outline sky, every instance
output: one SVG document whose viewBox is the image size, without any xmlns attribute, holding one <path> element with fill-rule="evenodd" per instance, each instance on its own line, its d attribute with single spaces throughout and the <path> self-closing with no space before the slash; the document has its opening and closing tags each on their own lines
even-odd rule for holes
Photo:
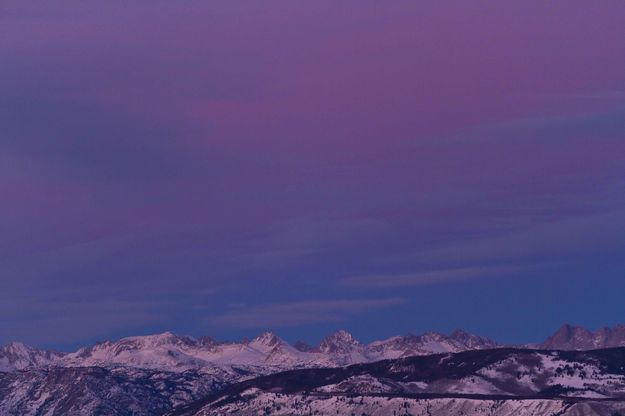
<svg viewBox="0 0 625 416">
<path fill-rule="evenodd" d="M 0 344 L 17 340 L 38 346 L 69 350 L 99 340 L 167 331 L 232 341 L 271 329 L 289 341 L 317 342 L 330 332 L 344 328 L 363 341 L 430 330 L 449 332 L 459 327 L 507 343 L 539 342 L 566 322 L 596 328 L 625 322 L 625 24 L 625 3 L 620 0 L 486 1 L 256 1 L 74 0 L 42 1 L 3 0 L 0 4 Z"/>
</svg>

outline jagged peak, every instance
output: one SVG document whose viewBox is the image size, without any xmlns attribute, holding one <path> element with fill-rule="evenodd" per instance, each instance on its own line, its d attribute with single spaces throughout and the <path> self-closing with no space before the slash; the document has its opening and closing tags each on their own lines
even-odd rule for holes
<svg viewBox="0 0 625 416">
<path fill-rule="evenodd" d="M 270 347 L 273 347 L 284 343 L 284 341 L 272 332 L 267 331 L 254 338 L 250 344 L 259 345 Z"/>
<path fill-rule="evenodd" d="M 21 351 L 35 350 L 35 348 L 28 345 L 22 342 L 16 341 L 12 341 L 2 347 L 0 347 L 0 349 L 4 350 Z"/>
<path fill-rule="evenodd" d="M 557 333 L 567 333 L 571 331 L 576 327 L 568 323 L 565 323 L 561 325 L 556 332 Z"/>
<path fill-rule="evenodd" d="M 416 337 L 413 335 L 407 335 L 405 336 L 395 336 L 388 338 L 380 340 L 375 340 L 368 344 L 369 347 L 376 347 L 385 345 L 392 344 L 400 343 L 412 336 L 412 337 Z"/>
<path fill-rule="evenodd" d="M 566 323 L 560 327 L 553 337 L 563 337 L 570 338 L 582 336 L 592 336 L 593 334 L 591 331 L 584 327 L 580 326 L 576 326 Z"/>
<path fill-rule="evenodd" d="M 343 352 L 348 349 L 355 347 L 361 346 L 360 342 L 355 339 L 352 334 L 344 330 L 340 330 L 325 338 L 320 344 L 318 348 L 321 351 L 326 353 L 339 352 Z"/>
<path fill-rule="evenodd" d="M 552 335 L 547 338 L 543 343 L 539 345 L 541 348 L 552 349 L 575 350 L 583 350 L 612 347 L 625 346 L 625 327 L 619 325 L 612 328 L 608 327 L 601 328 L 593 332 L 584 327 L 564 324 Z"/>
<path fill-rule="evenodd" d="M 354 338 L 352 334 L 345 330 L 339 330 L 325 338 L 326 340 L 330 340 L 343 342 L 348 343 L 358 343 L 358 341 Z"/>
<path fill-rule="evenodd" d="M 17 341 L 13 341 L 0 348 L 0 352 L 4 352 L 6 354 L 29 356 L 39 355 L 43 356 L 62 355 L 63 353 L 57 351 L 49 350 L 43 350 L 24 343 Z"/>
<path fill-rule="evenodd" d="M 449 338 L 445 335 L 439 332 L 433 331 L 427 331 L 420 337 L 424 340 L 427 340 L 440 341 L 448 339 Z"/>
<path fill-rule="evenodd" d="M 462 329 L 456 329 L 450 336 L 451 339 L 455 341 L 460 343 L 466 347 L 472 349 L 493 348 L 499 345 L 499 344 L 490 338 L 477 335 L 468 332 Z"/>
<path fill-rule="evenodd" d="M 65 354 L 57 351 L 47 350 L 42 350 L 31 346 L 21 342 L 11 342 L 0 348 L 0 366 L 3 366 L 5 370 L 25 369 L 26 368 L 42 365 L 48 365 L 64 356 Z"/>
<path fill-rule="evenodd" d="M 556 333 L 577 333 L 581 332 L 586 333 L 591 333 L 591 331 L 586 328 L 582 326 L 574 325 L 567 323 L 565 323 L 560 327 Z"/>
<path fill-rule="evenodd" d="M 197 344 L 204 347 L 213 347 L 219 345 L 219 342 L 213 338 L 209 336 L 203 336 L 198 339 L 197 340 Z"/>
<path fill-rule="evenodd" d="M 460 328 L 456 328 L 451 334 L 450 337 L 456 339 L 464 339 L 476 336 Z"/>
<path fill-rule="evenodd" d="M 148 348 L 169 345 L 192 345 L 197 342 L 191 337 L 177 335 L 169 331 L 164 331 L 166 332 L 149 335 L 127 337 L 123 338 L 116 342 L 111 344 L 107 343 L 102 344 L 103 346 L 125 344 L 132 344 L 138 347 Z"/>
</svg>

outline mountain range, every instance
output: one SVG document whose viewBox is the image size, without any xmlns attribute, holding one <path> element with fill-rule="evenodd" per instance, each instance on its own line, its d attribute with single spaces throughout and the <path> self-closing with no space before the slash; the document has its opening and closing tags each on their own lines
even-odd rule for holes
<svg viewBox="0 0 625 416">
<path fill-rule="evenodd" d="M 547 339 L 540 347 L 547 349 L 576 350 L 584 350 L 619 347 L 625 347 L 625 325 L 619 325 L 612 328 L 606 327 L 601 328 L 593 332 L 583 327 L 565 324 L 554 334 Z"/>
<path fill-rule="evenodd" d="M 258 366 L 269 369 L 277 368 L 293 368 L 315 366 L 337 366 L 417 355 L 493 348 L 504 346 L 488 338 L 470 334 L 462 330 L 457 330 L 449 335 L 433 332 L 417 335 L 410 334 L 364 344 L 345 331 L 339 331 L 327 337 L 316 347 L 300 342 L 291 345 L 274 334 L 267 331 L 249 342 L 219 342 L 209 337 L 194 338 L 176 335 L 170 332 L 154 335 L 129 337 L 114 341 L 107 341 L 69 353 L 38 349 L 19 342 L 13 342 L 0 348 L 0 371 L 5 372 L 43 366 L 123 366 L 173 371 L 211 367 Z M 538 349 L 563 350 L 586 350 L 625 346 L 625 324 L 611 328 L 602 328 L 594 332 L 582 327 L 565 324 L 542 343 L 524 345 Z"/>
<path fill-rule="evenodd" d="M 433 332 L 417 335 L 405 335 L 362 344 L 346 331 L 339 331 L 327 337 L 314 347 L 300 342 L 292 345 L 270 332 L 264 333 L 250 341 L 232 342 L 219 342 L 209 337 L 193 338 L 167 332 L 155 335 L 129 337 L 114 341 L 106 341 L 68 353 L 40 350 L 15 341 L 0 349 L 0 414 L 15 415 L 157 415 L 221 392 L 225 388 L 266 376 L 272 376 L 286 371 L 343 369 L 352 366 L 365 366 L 389 360 L 401 361 L 415 357 L 452 357 L 456 354 L 481 351 L 488 356 L 499 357 L 499 351 L 510 351 L 510 346 L 501 345 L 490 339 L 458 330 L 449 335 Z M 533 350 L 583 350 L 625 346 L 625 330 L 623 326 L 591 332 L 582 328 L 565 325 L 543 343 L 530 346 Z M 374 394 L 386 393 L 387 384 L 366 378 L 356 380 L 357 385 L 384 386 Z M 527 372 L 526 365 L 515 359 L 507 358 L 510 371 Z M 513 390 L 491 390 L 488 394 L 518 394 Z M 422 394 L 443 393 L 430 385 Z M 474 379 L 476 389 L 484 384 L 483 380 Z M 532 388 L 544 388 L 542 384 L 531 381 Z M 407 391 L 395 389 L 393 394 L 405 395 Z M 511 350 L 528 351 L 527 347 L 518 346 Z M 362 394 L 354 389 L 349 394 Z"/>
<path fill-rule="evenodd" d="M 261 374 L 283 369 L 310 367 L 329 367 L 376 361 L 385 359 L 445 352 L 457 352 L 472 349 L 493 348 L 499 346 L 494 341 L 458 330 L 448 336 L 430 331 L 422 335 L 410 335 L 394 337 L 385 340 L 362 344 L 347 332 L 341 330 L 325 338 L 315 347 L 299 343 L 291 345 L 273 333 L 266 332 L 248 342 L 218 342 L 209 337 L 195 338 L 176 335 L 170 332 L 154 335 L 123 338 L 117 341 L 107 341 L 69 353 L 40 350 L 18 343 L 12 343 L 0 349 L 0 371 L 6 372 L 47 366 L 68 367 L 90 367 L 94 366 L 107 368 L 124 367 L 181 372 L 193 369 L 230 372 L 242 368 Z"/>
</svg>

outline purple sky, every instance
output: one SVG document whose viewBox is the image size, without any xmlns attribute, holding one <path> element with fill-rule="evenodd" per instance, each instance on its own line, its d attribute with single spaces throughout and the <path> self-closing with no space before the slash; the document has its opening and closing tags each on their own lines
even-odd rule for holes
<svg viewBox="0 0 625 416">
<path fill-rule="evenodd" d="M 15 339 L 43 346 L 70 348 L 99 339 L 169 330 L 230 340 L 271 328 L 288 339 L 314 342 L 327 332 L 344 327 L 363 340 L 428 329 L 446 331 L 459 327 L 508 342 L 538 341 L 565 321 L 593 327 L 625 322 L 622 294 L 625 288 L 625 3 L 619 0 L 488 1 L 266 1 L 39 1 L 3 0 L 0 9 L 0 344 Z"/>
</svg>

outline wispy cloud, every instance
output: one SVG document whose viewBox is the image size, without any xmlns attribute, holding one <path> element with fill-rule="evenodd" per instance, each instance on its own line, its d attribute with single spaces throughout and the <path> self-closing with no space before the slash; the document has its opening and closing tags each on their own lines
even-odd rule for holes
<svg viewBox="0 0 625 416">
<path fill-rule="evenodd" d="M 322 300 L 305 301 L 263 305 L 242 309 L 238 309 L 228 313 L 208 318 L 208 324 L 218 326 L 233 326 L 239 328 L 266 328 L 289 327 L 312 324 L 341 321 L 349 318 L 354 315 L 371 310 L 386 308 L 403 304 L 404 300 L 398 297 L 377 299 L 356 299 Z"/>
<path fill-rule="evenodd" d="M 621 250 L 623 243 L 623 233 L 625 229 L 625 211 L 621 210 L 608 213 L 569 218 L 558 221 L 539 224 L 519 230 L 479 240 L 467 241 L 446 247 L 422 252 L 417 255 L 418 259 L 439 261 L 452 259 L 458 261 L 474 262 L 479 261 L 517 261 L 524 259 L 558 258 L 585 255 L 598 252 L 605 253 Z"/>
<path fill-rule="evenodd" d="M 390 288 L 439 284 L 474 279 L 492 277 L 511 275 L 522 271 L 528 268 L 528 266 L 518 265 L 500 265 L 496 266 L 483 266 L 447 269 L 403 274 L 388 274 L 356 276 L 348 277 L 341 279 L 339 283 L 344 286 L 360 288 Z"/>
</svg>

